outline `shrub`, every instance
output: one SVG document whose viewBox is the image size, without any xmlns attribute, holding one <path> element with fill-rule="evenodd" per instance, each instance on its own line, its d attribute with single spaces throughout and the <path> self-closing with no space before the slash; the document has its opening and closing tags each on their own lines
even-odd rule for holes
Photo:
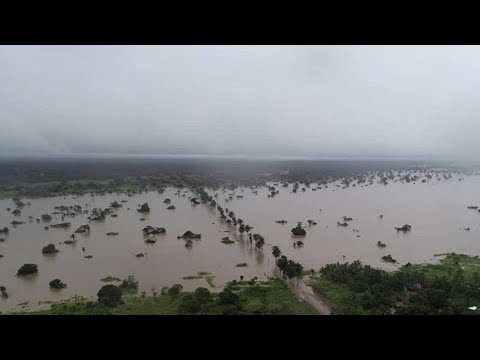
<svg viewBox="0 0 480 360">
<path fill-rule="evenodd" d="M 52 220 L 52 216 L 48 214 L 42 214 L 41 217 L 42 220 L 45 221 L 50 221 Z"/>
<path fill-rule="evenodd" d="M 306 230 L 299 225 L 296 227 L 291 229 L 292 234 L 296 236 L 305 236 L 306 234 Z"/>
<path fill-rule="evenodd" d="M 110 284 L 109 285 L 105 285 L 101 288 L 97 294 L 98 302 L 106 306 L 111 307 L 115 307 L 122 304 L 122 290 L 118 287 L 114 285 Z"/>
<path fill-rule="evenodd" d="M 1 297 L 5 299 L 8 298 L 8 294 L 6 290 L 6 287 L 2 286 L 0 286 L 0 293 Z"/>
<path fill-rule="evenodd" d="M 205 304 L 211 301 L 212 299 L 212 297 L 210 291 L 206 288 L 202 287 L 198 287 L 194 292 L 194 295 L 197 301 L 201 304 Z"/>
<path fill-rule="evenodd" d="M 235 241 L 229 239 L 229 237 L 226 237 L 222 238 L 221 242 L 225 244 L 233 244 Z"/>
<path fill-rule="evenodd" d="M 50 288 L 55 289 L 62 289 L 66 287 L 66 283 L 65 285 L 60 279 L 53 279 L 49 284 Z"/>
<path fill-rule="evenodd" d="M 122 283 L 119 286 L 119 288 L 123 291 L 127 291 L 136 292 L 138 289 L 138 282 L 133 275 L 129 275 L 127 279 L 124 279 Z"/>
<path fill-rule="evenodd" d="M 387 256 L 383 256 L 382 259 L 383 261 L 392 263 L 396 263 L 396 260 L 390 255 L 385 255 Z"/>
<path fill-rule="evenodd" d="M 138 212 L 145 213 L 150 212 L 150 209 L 148 203 L 143 203 L 145 204 L 142 204 L 140 208 L 139 207 Z"/>
<path fill-rule="evenodd" d="M 42 254 L 50 254 L 57 253 L 58 251 L 55 246 L 54 244 L 50 244 L 42 248 Z"/>
<path fill-rule="evenodd" d="M 227 288 L 223 290 L 223 291 L 219 293 L 218 297 L 218 301 L 217 301 L 219 305 L 239 305 L 239 296 L 231 291 L 229 288 Z"/>
<path fill-rule="evenodd" d="M 177 310 L 179 314 L 193 314 L 198 313 L 201 309 L 201 305 L 195 297 L 191 295 L 186 295 L 182 300 L 182 301 L 178 307 Z"/>
<path fill-rule="evenodd" d="M 17 272 L 17 276 L 24 276 L 38 273 L 38 266 L 35 264 L 23 264 Z"/>
<path fill-rule="evenodd" d="M 175 284 L 167 290 L 168 295 L 173 298 L 174 298 L 178 297 L 180 293 L 183 288 L 184 287 L 180 284 Z"/>
<path fill-rule="evenodd" d="M 196 234 L 192 232 L 189 230 L 187 230 L 182 236 L 182 238 L 190 239 L 193 238 L 200 238 L 201 236 L 201 234 Z"/>
</svg>

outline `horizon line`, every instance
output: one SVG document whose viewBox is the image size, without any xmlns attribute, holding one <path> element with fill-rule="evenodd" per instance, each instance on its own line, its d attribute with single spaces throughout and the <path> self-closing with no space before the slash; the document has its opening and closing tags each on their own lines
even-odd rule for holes
<svg viewBox="0 0 480 360">
<path fill-rule="evenodd" d="M 18 153 L 0 152 L 0 158 L 36 158 L 40 159 L 57 158 L 149 158 L 194 159 L 202 159 L 206 158 L 215 159 L 247 159 L 270 160 L 327 160 L 336 160 L 347 159 L 359 160 L 363 159 L 368 160 L 412 160 L 435 161 L 451 161 L 455 159 L 443 158 L 439 156 L 425 155 L 387 155 L 383 156 L 377 155 L 339 155 L 335 154 L 325 155 L 257 155 L 235 154 L 174 154 L 126 153 Z"/>
</svg>

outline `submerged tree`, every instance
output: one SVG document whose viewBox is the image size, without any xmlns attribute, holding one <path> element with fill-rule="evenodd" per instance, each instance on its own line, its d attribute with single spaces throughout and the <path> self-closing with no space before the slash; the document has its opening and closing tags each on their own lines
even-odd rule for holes
<svg viewBox="0 0 480 360">
<path fill-rule="evenodd" d="M 187 230 L 183 235 L 178 238 L 190 239 L 197 238 L 201 238 L 201 234 L 197 234 L 192 232 L 193 231 Z"/>
<path fill-rule="evenodd" d="M 411 230 L 412 226 L 408 224 L 406 224 L 400 227 L 396 227 L 394 228 L 398 231 L 407 232 Z"/>
<path fill-rule="evenodd" d="M 281 251 L 279 247 L 277 246 L 273 246 L 272 249 L 272 255 L 276 258 L 277 258 L 281 255 Z"/>
<path fill-rule="evenodd" d="M 58 252 L 54 244 L 50 244 L 42 248 L 42 254 L 53 254 Z"/>
<path fill-rule="evenodd" d="M 45 221 L 50 221 L 52 220 L 52 216 L 49 214 L 42 214 L 41 217 L 42 220 Z"/>
<path fill-rule="evenodd" d="M 150 209 L 148 203 L 145 203 L 140 206 L 140 207 L 137 211 L 142 213 L 146 213 L 150 212 Z"/>
<path fill-rule="evenodd" d="M 258 234 L 254 234 L 253 237 L 254 242 L 255 240 L 255 247 L 258 249 L 262 249 L 264 244 L 265 244 L 265 241 L 262 235 Z"/>
<path fill-rule="evenodd" d="M 22 276 L 34 274 L 38 273 L 38 266 L 35 264 L 25 264 L 21 266 L 17 272 L 17 276 Z"/>
<path fill-rule="evenodd" d="M 114 201 L 110 203 L 110 207 L 114 208 L 118 208 L 124 206 L 116 201 Z"/>
<path fill-rule="evenodd" d="M 282 273 L 283 272 L 284 272 L 287 266 L 288 260 L 286 256 L 282 255 L 276 261 L 277 268 L 278 267 Z"/>
<path fill-rule="evenodd" d="M 6 290 L 6 287 L 4 286 L 0 286 L 0 293 L 1 297 L 5 299 L 8 298 L 8 294 Z"/>
<path fill-rule="evenodd" d="M 305 229 L 300 226 L 302 225 L 297 225 L 296 227 L 291 229 L 292 234 L 296 236 L 304 236 L 306 235 L 306 231 Z"/>
<path fill-rule="evenodd" d="M 239 228 L 239 232 L 242 234 L 245 232 L 245 228 L 244 224 L 240 224 Z"/>
<path fill-rule="evenodd" d="M 66 284 L 65 284 L 59 279 L 55 279 L 51 281 L 50 282 L 49 284 L 50 288 L 59 290 L 65 288 L 66 288 Z"/>
</svg>

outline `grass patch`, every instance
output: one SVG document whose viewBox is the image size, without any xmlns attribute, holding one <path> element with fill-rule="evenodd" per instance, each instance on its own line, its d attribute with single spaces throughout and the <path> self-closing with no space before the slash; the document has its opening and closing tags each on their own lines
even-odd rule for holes
<svg viewBox="0 0 480 360">
<path fill-rule="evenodd" d="M 230 304 L 221 303 L 221 293 L 213 293 L 210 298 L 199 313 L 217 315 L 231 313 L 233 307 L 235 314 L 245 315 L 258 314 L 281 314 L 304 315 L 314 315 L 318 313 L 307 304 L 301 302 L 293 295 L 285 284 L 276 279 L 253 285 L 245 283 L 233 283 L 232 288 L 241 285 L 240 290 L 235 290 L 237 297 L 234 307 Z M 123 296 L 124 303 L 114 308 L 108 308 L 96 302 L 89 301 L 85 299 L 64 301 L 52 304 L 50 309 L 35 311 L 20 311 L 8 313 L 14 315 L 173 315 L 186 312 L 179 312 L 179 307 L 187 296 L 191 298 L 196 293 L 181 293 L 176 297 L 172 297 L 166 294 L 146 297 L 132 296 Z"/>
<path fill-rule="evenodd" d="M 432 279 L 435 277 L 450 276 L 459 268 L 463 271 L 467 280 L 473 280 L 475 273 L 480 273 L 480 258 L 477 256 L 472 256 L 461 254 L 449 253 L 447 254 L 441 254 L 437 256 L 445 256 L 445 258 L 440 260 L 440 264 L 420 264 L 412 265 L 413 268 L 421 271 L 428 279 Z"/>
<path fill-rule="evenodd" d="M 35 311 L 22 311 L 9 313 L 12 315 L 171 315 L 176 314 L 178 306 L 183 298 L 183 293 L 176 298 L 172 298 L 166 295 L 154 297 L 130 297 L 124 298 L 124 304 L 114 308 L 107 308 L 95 302 L 91 302 L 83 300 L 70 300 L 63 302 L 52 304 L 50 309 Z"/>
<path fill-rule="evenodd" d="M 310 285 L 316 292 L 321 294 L 327 299 L 327 303 L 330 307 L 333 314 L 345 314 L 354 313 L 359 315 L 369 313 L 360 308 L 354 309 L 353 310 L 350 304 L 352 293 L 346 285 L 342 284 L 335 283 L 331 281 L 323 279 L 316 279 L 313 281 L 311 281 Z"/>
<path fill-rule="evenodd" d="M 318 312 L 308 304 L 299 300 L 280 279 L 276 279 L 263 283 L 245 289 L 245 293 L 240 299 L 244 298 L 248 299 L 259 292 L 263 295 L 259 297 L 263 302 L 267 313 L 273 312 L 274 313 L 279 313 L 287 315 L 318 315 Z M 250 304 L 256 304 L 250 300 Z"/>
</svg>

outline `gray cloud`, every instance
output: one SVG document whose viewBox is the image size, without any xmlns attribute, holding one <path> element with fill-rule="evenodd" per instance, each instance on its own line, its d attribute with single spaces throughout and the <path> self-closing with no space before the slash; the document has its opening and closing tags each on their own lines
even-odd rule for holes
<svg viewBox="0 0 480 360">
<path fill-rule="evenodd" d="M 49 154 L 86 153 L 268 155 L 320 156 L 325 155 L 426 156 L 472 158 L 479 156 L 480 106 L 477 96 L 480 85 L 480 47 L 474 46 L 0 46 L 0 153 L 42 153 Z"/>
</svg>

